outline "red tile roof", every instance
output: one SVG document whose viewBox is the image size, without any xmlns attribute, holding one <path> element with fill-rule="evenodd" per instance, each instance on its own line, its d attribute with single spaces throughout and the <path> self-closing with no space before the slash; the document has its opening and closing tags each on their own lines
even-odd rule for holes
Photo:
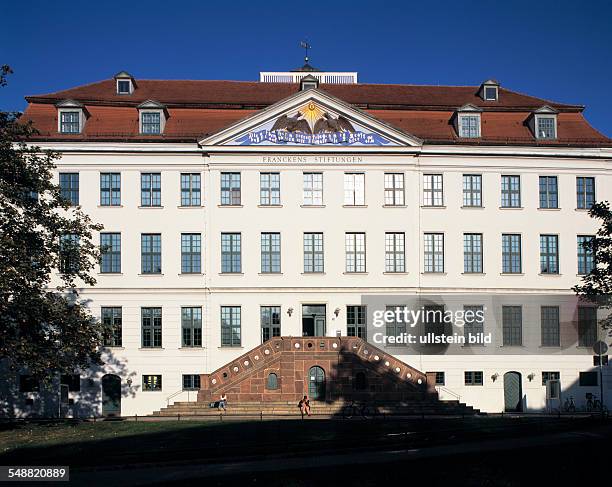
<svg viewBox="0 0 612 487">
<path fill-rule="evenodd" d="M 116 95 L 115 80 L 110 79 L 54 93 L 25 97 L 29 104 L 24 114 L 24 120 L 32 120 L 40 133 L 38 139 L 192 141 L 214 133 L 252 114 L 297 92 L 300 88 L 296 84 L 231 81 L 179 80 L 135 80 L 136 90 L 130 95 Z M 602 146 L 612 146 L 612 141 L 590 126 L 582 114 L 583 106 L 558 103 L 525 95 L 500 88 L 498 102 L 484 101 L 478 96 L 478 87 L 427 86 L 370 84 L 336 85 L 329 84 L 319 87 L 335 97 L 366 110 L 374 116 L 398 128 L 432 143 L 439 142 L 501 144 Z M 57 134 L 57 111 L 54 104 L 64 99 L 72 99 L 84 104 L 89 115 L 82 134 L 76 135 Z M 162 136 L 141 136 L 138 132 L 138 105 L 147 100 L 154 100 L 167 106 L 169 116 Z M 482 108 L 482 137 L 475 140 L 458 139 L 451 121 L 455 109 L 468 103 Z M 558 138 L 553 141 L 536 141 L 527 125 L 531 112 L 544 105 L 548 105 L 558 110 Z"/>
</svg>

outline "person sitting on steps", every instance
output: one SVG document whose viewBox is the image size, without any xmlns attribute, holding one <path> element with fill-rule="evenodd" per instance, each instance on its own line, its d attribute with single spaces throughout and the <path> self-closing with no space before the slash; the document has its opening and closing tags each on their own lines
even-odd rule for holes
<svg viewBox="0 0 612 487">
<path fill-rule="evenodd" d="M 219 405 L 218 403 L 218 408 L 219 410 L 223 409 L 224 412 L 226 412 L 227 398 L 226 394 L 223 392 L 222 391 L 220 398 Z"/>
<path fill-rule="evenodd" d="M 302 419 L 305 413 L 308 416 L 312 415 L 311 414 L 311 410 L 308 397 L 306 394 L 299 402 L 298 405 L 299 406 L 302 417 Z"/>
</svg>

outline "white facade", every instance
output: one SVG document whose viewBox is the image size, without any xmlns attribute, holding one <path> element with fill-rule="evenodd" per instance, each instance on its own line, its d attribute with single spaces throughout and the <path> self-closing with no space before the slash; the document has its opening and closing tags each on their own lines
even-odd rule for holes
<svg viewBox="0 0 612 487">
<path fill-rule="evenodd" d="M 576 235 L 592 235 L 598 229 L 585 210 L 576 209 L 576 176 L 595 177 L 596 200 L 612 200 L 611 149 L 593 149 L 422 145 L 407 138 L 402 145 L 390 147 L 280 146 L 229 146 L 215 140 L 194 144 L 56 143 L 40 144 L 64 153 L 55 172 L 79 172 L 80 206 L 108 232 L 121 232 L 121 273 L 96 275 L 97 285 L 80 293 L 98 317 L 103 306 L 122 308 L 122 346 L 109 348 L 110 363 L 83 385 L 81 393 L 71 393 L 76 402 L 88 391 L 98 394 L 103 373 L 117 373 L 123 380 L 122 415 L 148 414 L 176 400 L 188 400 L 188 392 L 182 392 L 182 375 L 208 373 L 261 343 L 260 306 L 281 306 L 281 335 L 302 336 L 302 304 L 326 304 L 326 336 L 347 335 L 346 306 L 361 304 L 363 295 L 401 296 L 425 293 L 482 295 L 516 293 L 573 295 L 571 287 L 578 282 Z M 545 389 L 542 385 L 542 371 L 559 371 L 564 394 L 571 394 L 579 407 L 588 391 L 599 395 L 599 387 L 578 386 L 579 372 L 594 370 L 591 350 L 580 350 L 573 354 L 514 355 L 509 353 L 480 355 L 403 355 L 394 351 L 401 360 L 424 372 L 445 372 L 441 398 L 456 399 L 485 411 L 500 412 L 504 409 L 503 374 L 511 370 L 521 373 L 525 409 L 538 410 L 545 408 Z M 181 346 L 181 306 L 202 307 L 202 347 Z M 161 233 L 162 274 L 144 275 L 141 269 L 141 235 L 145 233 Z M 260 238 L 263 231 L 281 233 L 281 273 L 261 273 Z M 202 273 L 181 274 L 181 233 L 201 233 Z M 347 232 L 365 232 L 366 270 L 357 274 L 345 272 L 345 236 Z M 442 273 L 424 273 L 423 235 L 429 232 L 444 233 L 444 268 Z M 324 273 L 304 273 L 303 233 L 321 232 L 324 240 Z M 241 347 L 222 347 L 220 306 L 241 306 Z M 162 347 L 142 347 L 141 316 L 142 307 L 162 307 Z M 242 263 L 240 273 L 221 272 L 221 233 L 241 233 Z M 512 275 L 502 273 L 502 236 L 505 232 L 522 235 L 522 272 Z M 385 232 L 405 233 L 405 272 L 385 273 Z M 478 233 L 483 235 L 483 273 L 464 274 L 463 233 Z M 559 274 L 546 275 L 540 273 L 540 234 L 559 235 Z M 161 172 L 161 207 L 140 207 L 140 174 Z M 100 174 L 104 172 L 121 172 L 121 206 L 100 206 Z M 201 207 L 181 207 L 180 173 L 201 173 Z M 262 172 L 280 172 L 280 205 L 267 207 L 260 203 L 260 176 Z M 365 174 L 365 200 L 362 206 L 348 206 L 344 200 L 344 173 Z M 223 172 L 241 173 L 241 205 L 221 206 L 221 176 Z M 309 207 L 303 204 L 303 173 L 323 173 L 323 205 Z M 404 175 L 405 205 L 385 206 L 384 173 L 399 173 Z M 501 208 L 501 175 L 520 175 L 521 202 L 519 208 Z M 463 174 L 482 174 L 482 207 L 463 208 Z M 435 207 L 423 206 L 423 174 L 443 175 L 443 205 Z M 539 209 L 539 176 L 558 176 L 558 209 Z M 142 375 L 163 375 L 162 391 L 142 391 Z M 464 371 L 482 371 L 483 386 L 464 385 Z M 523 322 L 523 333 L 539 333 L 540 322 Z M 606 367 L 605 388 L 612 391 L 612 373 Z M 236 133 L 244 131 L 245 121 L 235 126 Z M 501 349 L 499 342 L 488 346 Z"/>
</svg>

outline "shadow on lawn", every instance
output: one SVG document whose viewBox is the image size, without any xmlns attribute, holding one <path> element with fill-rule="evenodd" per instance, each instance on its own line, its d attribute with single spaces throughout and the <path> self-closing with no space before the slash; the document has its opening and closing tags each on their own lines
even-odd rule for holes
<svg viewBox="0 0 612 487">
<path fill-rule="evenodd" d="M 36 428 L 44 428 L 47 438 L 57 438 L 57 442 L 31 446 L 24 441 L 23 445 L 0 455 L 0 464 L 39 465 L 68 465 L 72 467 L 85 467 L 167 462 L 204 462 L 208 460 L 242 460 L 252 457 L 279 454 L 337 453 L 343 450 L 397 447 L 411 447 L 460 439 L 479 441 L 487 437 L 493 437 L 539 433 L 547 429 L 578 427 L 589 424 L 578 420 L 570 425 L 552 421 L 545 424 L 540 420 L 520 420 L 507 418 L 479 419 L 470 418 L 465 420 L 431 419 L 426 420 L 343 421 L 308 420 L 304 421 L 224 422 L 214 423 L 162 422 L 78 423 L 60 426 L 56 423 Z M 23 423 L 12 431 L 15 438 L 33 426 Z"/>
</svg>

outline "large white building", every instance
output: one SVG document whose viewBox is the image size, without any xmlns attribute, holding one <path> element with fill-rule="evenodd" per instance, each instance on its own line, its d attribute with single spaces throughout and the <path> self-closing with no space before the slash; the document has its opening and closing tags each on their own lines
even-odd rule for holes
<svg viewBox="0 0 612 487">
<path fill-rule="evenodd" d="M 194 391 L 206 376 L 274 336 L 361 336 L 419 371 L 433 373 L 441 398 L 454 398 L 485 411 L 498 412 L 508 409 L 541 410 L 546 407 L 546 380 L 560 380 L 563 399 L 571 395 L 580 407 L 588 393 L 601 394 L 591 347 L 598 333 L 589 310 L 576 310 L 571 289 L 593 264 L 579 243 L 597 231 L 586 211 L 594 201 L 612 199 L 612 141 L 592 128 L 583 117 L 583 107 L 551 102 L 510 91 L 491 79 L 480 86 L 460 87 L 359 84 L 356 73 L 323 73 L 308 67 L 290 73 L 261 73 L 260 82 L 139 80 L 124 72 L 110 79 L 51 94 L 29 97 L 25 115 L 40 131 L 36 145 L 62 152 L 56 176 L 66 195 L 104 226 L 99 239 L 105 249 L 95 287 L 82 289 L 80 296 L 89 301 L 93 314 L 116 325 L 117 331 L 105 350 L 107 364 L 100 370 L 79 372 L 71 382 L 74 415 L 91 408 L 95 413 L 148 414 L 174 401 L 196 400 Z M 374 327 L 374 312 L 393 308 L 423 296 L 448 308 L 484 310 L 484 323 L 470 330 L 492 336 L 492 343 L 433 354 L 400 345 L 382 345 L 376 340 L 410 330 L 395 321 Z M 19 409 L 25 414 L 38 411 L 39 399 L 23 377 Z M 604 385 L 612 391 L 612 373 L 604 366 Z M 112 388 L 122 390 L 121 401 L 112 401 Z M 464 327 L 453 326 L 456 336 L 464 336 Z"/>
</svg>

